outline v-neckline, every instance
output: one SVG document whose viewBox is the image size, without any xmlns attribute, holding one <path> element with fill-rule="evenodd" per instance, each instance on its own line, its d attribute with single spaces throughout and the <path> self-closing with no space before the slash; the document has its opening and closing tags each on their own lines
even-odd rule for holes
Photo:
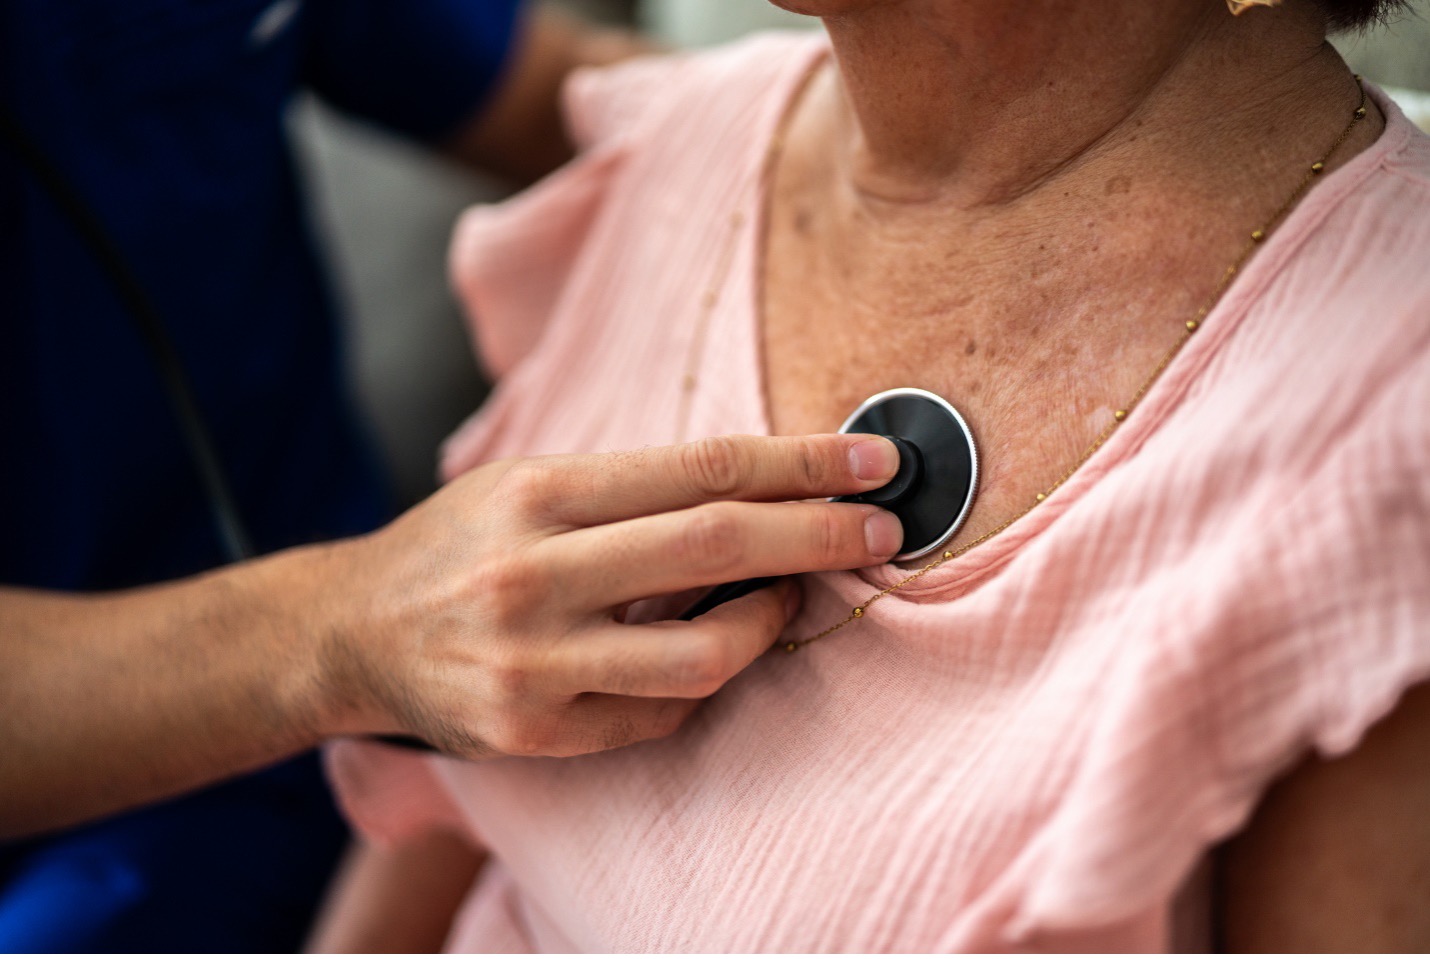
<svg viewBox="0 0 1430 959">
<path fill-rule="evenodd" d="M 1044 502 L 986 541 L 948 561 L 892 595 L 904 598 L 928 597 L 971 587 L 1012 559 L 1022 545 L 1040 534 L 1071 508 L 1109 472 L 1132 455 L 1168 420 L 1198 377 L 1295 252 L 1333 208 L 1371 172 L 1381 159 L 1409 134 L 1386 97 L 1368 83 L 1366 92 L 1384 112 L 1387 126 L 1375 142 L 1325 177 L 1297 203 L 1239 272 L 1235 280 L 1201 322 L 1196 335 L 1178 351 L 1138 404 L 1137 411 Z M 764 329 L 765 313 L 766 263 L 777 161 L 771 159 L 810 86 L 832 57 L 827 40 L 820 38 L 787 77 L 777 109 L 769 113 L 757 133 L 763 145 L 758 164 L 750 171 L 744 244 L 748 244 L 740 277 L 744 340 L 752 353 L 745 358 L 755 369 L 752 417 L 762 435 L 773 435 Z M 883 589 L 908 577 L 911 570 L 890 563 L 853 572 L 872 588 Z"/>
</svg>

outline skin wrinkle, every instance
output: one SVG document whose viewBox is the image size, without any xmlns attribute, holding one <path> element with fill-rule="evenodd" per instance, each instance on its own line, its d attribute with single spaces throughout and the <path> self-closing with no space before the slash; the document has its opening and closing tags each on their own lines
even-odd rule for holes
<svg viewBox="0 0 1430 959">
<path fill-rule="evenodd" d="M 962 132 L 996 118 L 997 108 L 979 109 L 974 95 L 949 83 L 945 95 L 932 71 L 910 70 L 893 88 L 865 83 L 857 72 L 844 71 L 845 85 L 857 111 L 862 98 L 873 102 L 861 112 L 852 167 L 859 190 L 872 203 L 926 203 L 948 196 L 949 179 L 976 160 L 977 141 Z M 918 51 L 918 37 L 935 49 L 923 58 L 954 64 L 976 60 L 989 65 L 979 73 L 976 65 L 962 81 L 985 85 L 995 82 L 1026 92 L 1009 98 L 1001 113 L 1044 115 L 1037 105 L 1041 88 L 1058 95 L 1060 37 L 1049 31 L 1028 31 L 1029 18 L 1043 19 L 1067 13 L 1064 5 L 1044 2 L 1042 12 L 1025 9 L 1026 5 L 1006 6 L 991 15 L 979 10 L 980 17 L 960 18 L 964 4 L 904 3 L 882 23 L 848 24 L 850 56 L 895 63 L 909 49 Z M 1177 59 L 1151 68 L 1151 74 L 1120 97 L 1126 106 L 1091 125 L 1094 132 L 1068 143 L 1037 150 L 1032 168 L 1021 163 L 1011 169 L 1025 181 L 992 186 L 985 197 L 969 196 L 970 205 L 1008 203 L 1041 187 L 1057 173 L 1099 153 L 1098 148 L 1142 109 L 1151 91 L 1181 62 Z M 889 135 L 886 128 L 898 126 L 890 117 L 905 109 L 940 96 L 971 122 L 908 128 Z M 1125 17 L 1156 19 L 1165 13 L 1145 8 L 1122 11 Z M 889 137 L 886 143 L 874 145 L 860 133 Z M 925 187 L 909 190 L 905 180 L 925 181 Z M 879 187 L 895 183 L 899 189 L 888 195 Z M 963 46 L 979 49 L 977 58 L 964 54 Z M 1000 50 L 1016 50 L 1016 56 L 998 56 Z M 838 53 L 841 31 L 832 30 Z M 876 169 L 882 164 L 891 168 L 892 176 Z M 1075 21 L 1068 29 L 1087 29 Z M 877 12 L 862 19 L 877 20 Z"/>
<path fill-rule="evenodd" d="M 765 371 L 772 425 L 779 434 L 832 430 L 863 397 L 894 386 L 920 386 L 949 397 L 967 416 L 984 452 L 981 495 L 956 543 L 970 541 L 1017 511 L 1073 464 L 1157 365 L 1245 243 L 1297 183 L 1296 166 L 1320 155 L 1346 122 L 1356 94 L 1348 73 L 1323 38 L 1317 13 L 1300 5 L 1237 21 L 1198 2 L 1156 7 L 1127 0 L 1094 16 L 1083 5 L 1040 0 L 1035 11 L 963 0 L 901 0 L 885 3 L 811 0 L 798 6 L 827 16 L 836 62 L 824 65 L 792 112 L 769 203 L 762 301 Z M 1125 43 L 1108 49 L 1101 17 L 1118 18 Z M 1085 48 L 1098 37 L 1100 70 L 1087 71 Z M 1362 147 L 1377 134 L 1379 119 L 1357 131 Z"/>
<path fill-rule="evenodd" d="M 510 780 L 498 769 L 489 780 L 482 769 L 452 779 L 475 796 L 494 783 L 509 788 L 505 810 L 494 804 L 472 820 L 474 832 L 506 832 L 510 845 L 506 849 L 521 901 L 565 902 L 548 931 L 543 929 L 530 943 L 537 946 L 649 947 L 652 942 L 721 947 L 772 941 L 777 932 L 786 945 L 808 947 L 809 942 L 878 948 L 896 936 L 914 944 L 998 946 L 1011 934 L 1005 910 L 1035 909 L 1048 871 L 1035 868 L 1030 876 L 1011 875 L 1009 884 L 991 881 L 1005 877 L 1001 851 L 981 862 L 963 839 L 990 831 L 949 829 L 949 854 L 927 872 L 940 877 L 949 862 L 969 864 L 955 879 L 971 893 L 985 893 L 967 914 L 943 897 L 948 891 L 922 881 L 904 857 L 878 859 L 885 849 L 933 849 L 940 837 L 930 834 L 925 842 L 885 802 L 869 802 L 869 819 L 896 818 L 889 831 L 870 836 L 833 879 L 848 880 L 846 898 L 860 897 L 872 884 L 883 886 L 866 911 L 829 910 L 818 851 L 839 844 L 839 830 L 825 832 L 818 817 L 803 817 L 810 801 L 793 801 L 777 816 L 761 816 L 756 803 L 752 825 L 771 824 L 775 836 L 808 840 L 790 847 L 813 855 L 774 855 L 757 862 L 754 880 L 791 862 L 817 864 L 795 882 L 775 882 L 775 901 L 788 905 L 744 922 L 737 897 L 734 910 L 704 910 L 732 922 L 693 925 L 663 907 L 664 893 L 690 884 L 660 882 L 652 894 L 635 891 L 641 875 L 658 875 L 673 861 L 677 872 L 689 860 L 680 845 L 702 844 L 725 816 L 684 817 L 696 808 L 679 797 L 683 783 L 694 796 L 706 795 L 732 766 L 719 757 L 707 766 L 703 746 L 733 746 L 734 769 L 748 761 L 752 781 L 767 787 L 766 800 L 776 801 L 795 792 L 788 764 L 826 747 L 836 758 L 862 736 L 850 739 L 823 721 L 844 712 L 887 712 L 879 707 L 891 693 L 896 700 L 921 680 L 929 680 L 922 702 L 950 707 L 947 716 L 955 725 L 966 718 L 996 726 L 999 710 L 1029 690 L 1026 678 L 1073 681 L 1034 705 L 1085 717 L 1088 698 L 1078 692 L 1104 690 L 1102 667 L 1116 668 L 1123 653 L 1133 659 L 1161 646 L 1184 620 L 1175 605 L 1177 595 L 1202 600 L 1194 583 L 1184 593 L 1185 564 L 1202 557 L 1202 538 L 1185 531 L 1207 519 L 1195 500 L 1206 499 L 1212 513 L 1247 504 L 1232 480 L 1218 490 L 1219 496 L 1169 497 L 1168 509 L 1147 509 L 1135 497 L 1127 505 L 1100 503 L 1105 536 L 1097 528 L 1062 555 L 1069 560 L 1056 572 L 1038 569 L 1036 556 L 1023 577 L 1005 580 L 992 590 L 965 592 L 936 586 L 909 602 L 892 602 L 837 641 L 815 647 L 812 659 L 768 659 L 747 682 L 739 682 L 715 700 L 690 739 L 582 764 L 536 764 Z M 1014 497 L 1024 472 L 1055 466 L 1062 448 L 1078 449 L 1109 415 L 1122 372 L 1134 380 L 1143 375 L 1148 354 L 1155 357 L 1165 346 L 1157 337 L 1180 331 L 1179 310 L 1196 306 L 1203 287 L 1213 287 L 1244 232 L 1257 224 L 1294 184 L 1298 154 L 1320 151 L 1342 125 L 1353 85 L 1333 86 L 1330 72 L 1309 79 L 1324 86 L 1318 93 L 1287 102 L 1299 118 L 1274 134 L 1278 144 L 1257 150 L 1236 151 L 1238 140 L 1270 135 L 1270 124 L 1258 123 L 1229 139 L 1200 138 L 1161 129 L 1165 116 L 1134 122 L 1121 151 L 1069 172 L 1055 187 L 1035 192 L 1000 210 L 985 203 L 963 210 L 955 204 L 922 208 L 909 204 L 874 211 L 869 203 L 843 203 L 842 195 L 822 178 L 849 171 L 826 134 L 838 121 L 809 114 L 796 116 L 773 201 L 768 205 L 764 332 L 768 358 L 778 374 L 770 379 L 769 410 L 776 428 L 796 432 L 843 416 L 845 397 L 915 376 L 967 396 L 976 427 L 988 430 L 1000 473 L 991 487 Z M 1119 774 L 1153 779 L 1161 794 L 1143 793 L 1148 803 L 1193 795 L 1202 770 L 1157 755 L 1099 767 L 1107 775 L 1089 776 L 1097 791 L 1072 808 L 1073 824 L 1057 850 L 1075 861 L 1090 841 L 1116 840 L 1131 860 L 1121 877 L 1153 874 L 1165 881 L 1166 858 L 1138 862 L 1135 848 L 1147 836 L 1136 827 L 1152 828 L 1155 822 L 1130 823 L 1126 835 L 1075 828 L 1079 815 L 1121 798 Z M 1019 793 L 998 788 L 1000 776 L 972 782 L 990 766 L 953 746 L 972 787 L 961 795 L 955 782 L 947 797 L 972 809 L 986 809 L 993 833 L 1018 816 Z M 1153 683 L 1150 702 L 1135 699 L 1140 708 L 1186 708 L 1195 733 L 1197 691 L 1160 685 L 1156 659 L 1142 661 L 1148 672 L 1123 674 L 1124 682 L 1149 677 Z M 1120 938 L 1099 940 L 1145 944 L 1156 935 L 1162 894 L 1148 884 L 1122 893 L 1138 897 L 1148 928 L 1104 931 Z M 1047 737 L 1047 762 L 1038 762 L 1038 749 L 1010 768 L 1070 770 L 1088 757 L 1070 745 L 1077 737 Z M 712 873 L 744 877 L 739 867 L 747 862 L 748 829 L 732 828 L 724 849 L 704 859 Z M 1026 865 L 1021 844 L 1033 843 L 1032 853 L 1047 851 L 1039 819 L 1009 826 L 999 845 Z M 838 793 L 840 771 L 808 782 L 813 803 L 828 799 L 859 813 L 863 790 Z M 585 843 L 563 843 L 552 829 L 563 821 L 573 830 L 590 821 L 589 806 L 609 798 L 612 829 L 597 823 Z M 1070 870 L 1056 870 L 1061 888 L 1077 902 L 1104 874 L 1095 860 Z M 921 751 L 939 740 L 920 739 L 920 729 L 943 728 L 940 724 L 882 728 L 895 747 L 873 753 L 899 761 L 899 743 Z M 663 322 L 659 312 L 626 327 L 632 314 L 615 308 L 588 321 L 609 320 L 618 335 L 642 336 Z M 1099 732 L 1105 734 L 1092 758 L 1121 757 L 1125 742 L 1110 737 L 1126 733 L 1143 743 L 1136 722 L 1108 731 L 1099 718 Z M 951 693 L 970 665 L 987 666 L 975 693 L 989 693 L 987 706 Z M 667 829 L 654 856 L 639 841 L 648 824 L 697 823 L 697 834 Z M 1260 592 L 1255 579 L 1222 585 L 1222 591 L 1204 598 L 1221 609 L 1240 601 L 1241 591 Z M 561 377 L 566 364 L 587 359 L 580 347 L 543 353 L 547 376 Z M 524 804 L 532 795 L 571 802 L 567 810 L 557 810 L 550 822 L 534 818 Z M 1227 386 L 1232 410 L 1252 398 L 1235 394 L 1244 384 L 1233 379 L 1258 361 L 1240 357 L 1244 365 L 1210 381 Z M 829 682 L 843 674 L 877 677 L 869 665 L 908 668 L 907 673 L 884 672 L 893 682 L 848 685 Z M 616 366 L 605 386 L 617 402 L 638 401 Z M 721 223 L 724 190 L 711 192 L 698 223 Z M 625 879 L 611 888 L 565 880 L 588 870 Z M 597 289 L 641 291 L 640 275 L 613 276 Z M 808 6 L 843 11 L 850 24 L 868 6 L 853 0 Z M 1034 797 L 1056 798 L 1060 805 L 1067 793 L 1052 779 L 1036 780 Z M 1228 545 L 1227 556 L 1247 555 L 1239 547 L 1256 541 L 1260 530 L 1246 527 Z M 654 183 L 620 181 L 613 186 L 621 198 L 659 189 Z M 1064 946 L 1094 940 L 1052 931 L 1048 941 Z M 1279 584 L 1264 564 L 1253 564 L 1270 594 Z M 790 735 L 769 749 L 741 749 L 770 739 L 771 730 Z M 720 807 L 731 816 L 742 810 L 738 788 Z M 726 362 L 745 363 L 744 343 L 721 354 Z M 797 211 L 818 211 L 809 231 L 800 232 Z M 1130 189 L 1109 195 L 1108 180 L 1127 175 Z M 623 225 L 630 234 L 642 234 L 649 227 L 638 215 Z M 485 940 L 482 931 L 458 941 L 459 947 L 479 948 Z M 1201 451 L 1215 466 L 1216 442 L 1204 436 Z M 1162 525 L 1182 527 L 1180 540 L 1159 538 Z M 843 926 L 822 930 L 819 916 L 840 917 Z M 917 927 L 923 920 L 941 939 L 919 938 Z M 869 775 L 863 784 L 903 781 L 897 776 Z M 1281 589 L 1278 599 L 1298 606 L 1294 598 L 1305 593 Z M 1211 629 L 1212 648 L 1235 638 Z M 947 923 L 969 930 L 966 939 L 945 931 Z M 1066 673 L 1036 675 L 1045 661 Z M 1248 192 L 1244 203 L 1227 202 L 1224 194 Z M 550 436 L 523 437 L 515 442 L 550 443 Z M 788 689 L 814 692 L 814 698 L 782 695 Z M 1155 558 L 1147 542 L 1160 543 L 1166 556 Z M 754 141 L 743 147 L 752 161 L 760 145 Z M 843 597 L 820 597 L 821 611 Z M 605 432 L 593 432 L 589 443 L 607 442 Z M 1029 717 L 1015 707 L 1003 720 Z M 1069 124 L 1085 119 L 1070 105 Z M 930 821 L 937 821 L 939 803 L 926 810 Z M 977 10 L 974 0 L 945 0 Z M 875 734 L 873 727 L 850 728 L 850 733 Z M 636 905 L 642 914 L 621 913 L 623 905 Z M 1276 712 L 1276 690 L 1263 706 Z M 786 681 L 812 680 L 812 686 L 782 685 Z M 1120 609 L 1145 606 L 1124 619 Z M 789 703 L 813 705 L 818 716 Z M 568 868 L 549 869 L 565 855 Z M 670 801 L 646 805 L 651 794 Z M 1056 644 L 1066 647 L 1055 657 L 1047 656 Z M 979 130 L 996 141 L 1000 130 Z M 757 893 L 768 907 L 769 888 Z M 921 70 L 916 60 L 899 65 Z M 659 149 L 684 139 L 665 139 Z M 814 716 L 810 731 L 799 725 Z"/>
</svg>

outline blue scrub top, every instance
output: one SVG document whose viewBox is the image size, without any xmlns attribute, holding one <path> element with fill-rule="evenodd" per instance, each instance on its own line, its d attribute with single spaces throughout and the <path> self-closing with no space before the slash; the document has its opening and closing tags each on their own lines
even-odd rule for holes
<svg viewBox="0 0 1430 959">
<path fill-rule="evenodd" d="M 386 520 L 392 508 L 375 458 L 346 394 L 332 301 L 304 210 L 282 121 L 297 88 L 307 85 L 341 108 L 422 140 L 441 141 L 477 112 L 505 66 L 520 0 L 0 0 L 0 100 L 72 181 L 115 238 L 159 310 L 187 370 L 247 524 L 261 551 L 366 531 Z M 223 562 L 210 511 L 157 373 L 133 322 L 75 233 L 8 151 L 0 145 L 0 583 L 66 590 L 117 589 L 191 574 Z M 265 951 L 294 949 L 344 836 L 311 756 L 268 772 L 55 837 L 0 848 L 0 951 Z"/>
</svg>

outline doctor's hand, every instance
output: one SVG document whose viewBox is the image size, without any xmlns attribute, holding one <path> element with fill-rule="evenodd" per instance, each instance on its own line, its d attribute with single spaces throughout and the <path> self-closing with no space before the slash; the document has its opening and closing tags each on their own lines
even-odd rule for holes
<svg viewBox="0 0 1430 959">
<path fill-rule="evenodd" d="M 863 567 L 886 561 L 900 548 L 902 532 L 893 514 L 865 505 L 786 502 L 867 491 L 888 482 L 897 468 L 897 451 L 880 437 L 827 435 L 795 438 L 722 437 L 681 446 L 602 455 L 560 456 L 498 462 L 470 471 L 378 533 L 329 548 L 326 601 L 325 688 L 340 693 L 333 732 L 415 735 L 445 752 L 473 758 L 513 755 L 569 756 L 668 735 L 707 697 L 771 646 L 799 603 L 789 580 L 725 604 L 690 622 L 625 623 L 624 611 L 634 601 L 744 578 Z"/>
<path fill-rule="evenodd" d="M 418 737 L 447 752 L 475 758 L 505 755 L 572 755 L 664 735 L 776 639 L 796 602 L 788 583 L 758 591 L 689 622 L 626 623 L 624 612 L 631 601 L 749 577 L 867 566 L 890 558 L 901 542 L 895 517 L 863 505 L 780 502 L 868 491 L 889 481 L 896 469 L 894 446 L 881 438 L 834 435 L 798 438 L 723 438 L 675 448 L 494 463 L 471 471 L 377 533 L 336 543 L 291 549 L 186 579 L 111 593 L 73 595 L 0 585 L 0 704 L 0 840 L 53 829 L 183 792 L 290 756 L 335 735 L 392 734 Z"/>
</svg>

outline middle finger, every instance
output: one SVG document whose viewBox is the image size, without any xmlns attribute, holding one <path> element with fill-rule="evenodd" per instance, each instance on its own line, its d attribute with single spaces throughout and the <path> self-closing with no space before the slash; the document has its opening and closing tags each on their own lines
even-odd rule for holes
<svg viewBox="0 0 1430 959">
<path fill-rule="evenodd" d="M 544 562 L 564 585 L 569 602 L 583 609 L 602 609 L 630 601 L 741 579 L 819 571 L 862 568 L 888 561 L 902 545 L 902 528 L 894 514 L 869 505 L 841 503 L 793 503 L 763 504 L 724 502 L 573 531 L 548 539 L 541 548 L 548 554 Z"/>
</svg>

